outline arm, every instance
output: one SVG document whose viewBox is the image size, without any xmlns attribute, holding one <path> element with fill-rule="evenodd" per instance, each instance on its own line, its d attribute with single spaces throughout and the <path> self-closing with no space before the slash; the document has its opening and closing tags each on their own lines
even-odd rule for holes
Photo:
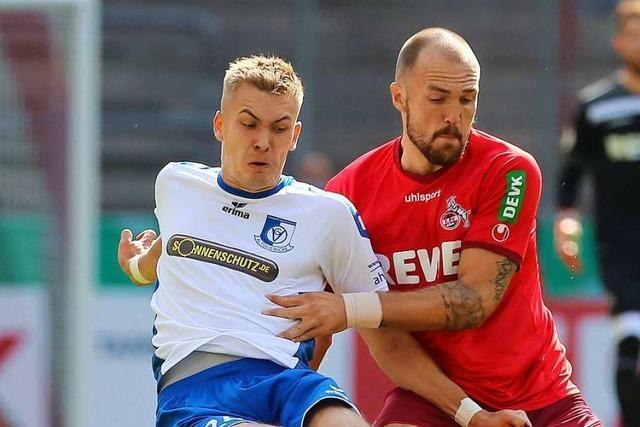
<svg viewBox="0 0 640 427">
<path fill-rule="evenodd" d="M 472 223 L 463 241 L 456 280 L 417 291 L 379 294 L 380 306 L 377 311 L 371 305 L 352 304 L 354 300 L 370 302 L 370 295 L 348 297 L 350 317 L 346 311 L 344 300 L 332 295 L 310 294 L 287 297 L 275 297 L 271 300 L 285 308 L 272 310 L 268 314 L 295 319 L 302 319 L 297 325 L 284 333 L 284 337 L 302 340 L 320 334 L 335 333 L 347 327 L 347 318 L 379 320 L 382 313 L 382 325 L 408 330 L 427 330 L 460 329 L 479 327 L 491 316 L 501 302 L 510 282 L 530 243 L 534 238 L 535 218 L 541 193 L 541 173 L 534 159 L 529 155 L 511 153 L 502 157 L 496 157 L 495 165 L 481 187 L 482 194 Z M 504 239 L 498 240 L 493 233 L 499 225 L 508 231 Z M 518 208 L 506 211 L 507 202 Z"/>
<path fill-rule="evenodd" d="M 479 327 L 487 320 L 499 305 L 517 268 L 517 264 L 510 259 L 487 250 L 478 248 L 470 248 L 462 251 L 460 260 L 458 280 L 412 292 L 395 292 L 380 294 L 383 311 L 382 325 L 405 330 L 428 330 L 461 329 Z"/>
<path fill-rule="evenodd" d="M 373 357 L 382 370 L 392 379 L 397 386 L 414 392 L 433 404 L 448 416 L 454 418 L 462 400 L 468 397 L 462 389 L 445 375 L 424 350 L 408 333 L 386 329 L 359 329 L 359 333 L 365 341 Z M 473 415 L 468 426 L 521 426 L 530 425 L 524 412 L 508 410 L 494 413 L 482 410 Z"/>
<path fill-rule="evenodd" d="M 408 292 L 389 292 L 379 293 L 382 309 L 382 321 L 381 326 L 412 331 L 427 330 L 463 329 L 481 326 L 491 315 L 499 305 L 517 268 L 517 264 L 513 260 L 488 250 L 477 248 L 470 248 L 462 251 L 459 266 L 459 275 L 456 281 L 444 283 L 421 290 Z M 338 332 L 347 328 L 347 317 L 343 297 L 325 292 L 284 297 L 276 296 L 269 297 L 273 302 L 284 307 L 268 311 L 267 314 L 293 319 L 302 319 L 299 323 L 280 336 L 300 342 L 321 335 Z"/>
<path fill-rule="evenodd" d="M 594 131 L 587 120 L 584 104 L 578 108 L 571 126 L 565 129 L 562 135 L 560 143 L 560 151 L 563 157 L 560 167 L 557 197 L 558 212 L 556 216 L 554 227 L 554 244 L 557 254 L 570 271 L 578 273 L 582 271 L 582 264 L 579 245 L 582 232 L 582 227 L 576 207 L 580 182 L 586 168 L 586 164 L 591 150 L 596 146 L 596 141 L 593 141 Z"/>
<path fill-rule="evenodd" d="M 313 356 L 309 363 L 310 368 L 317 371 L 328 350 L 332 343 L 332 335 L 326 335 L 324 336 L 319 336 L 315 338 L 315 346 Z"/>
<path fill-rule="evenodd" d="M 128 229 L 124 229 L 121 233 L 117 256 L 119 265 L 124 274 L 128 276 L 131 281 L 138 286 L 143 286 L 149 283 L 141 283 L 133 279 L 130 267 L 130 263 L 133 258 L 138 257 L 138 267 L 142 276 L 152 283 L 157 280 L 157 275 L 156 271 L 158 260 L 161 254 L 162 246 L 161 236 L 157 236 L 153 230 L 146 230 L 141 233 L 133 240 L 132 232 Z"/>
</svg>

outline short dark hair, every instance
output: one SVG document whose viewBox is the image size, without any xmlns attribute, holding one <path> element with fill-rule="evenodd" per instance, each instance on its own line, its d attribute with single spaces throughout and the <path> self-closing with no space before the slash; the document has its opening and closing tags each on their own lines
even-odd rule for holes
<svg viewBox="0 0 640 427">
<path fill-rule="evenodd" d="M 614 18 L 615 18 L 618 31 L 622 30 L 624 25 L 630 20 L 640 18 L 640 0 L 621 0 L 618 4 L 614 12 Z"/>
<path fill-rule="evenodd" d="M 397 79 L 403 73 L 410 71 L 416 64 L 422 51 L 434 48 L 438 49 L 438 52 L 453 60 L 465 60 L 463 52 L 467 51 L 476 58 L 467 42 L 458 34 L 445 28 L 437 27 L 430 27 L 422 30 L 416 33 L 409 38 L 402 47 L 397 58 L 395 74 Z"/>
<path fill-rule="evenodd" d="M 396 68 L 396 77 L 400 72 L 402 70 L 411 70 L 416 63 L 419 55 L 425 46 L 426 42 L 425 38 L 421 37 L 416 37 L 411 40 L 400 52 L 397 59 Z"/>
</svg>

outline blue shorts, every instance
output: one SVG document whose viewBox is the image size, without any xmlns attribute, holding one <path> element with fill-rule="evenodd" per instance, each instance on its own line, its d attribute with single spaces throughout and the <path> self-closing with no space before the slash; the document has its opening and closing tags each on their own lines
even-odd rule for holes
<svg viewBox="0 0 640 427">
<path fill-rule="evenodd" d="M 350 399 L 334 380 L 324 376 L 309 368 L 303 358 L 294 369 L 290 369 L 267 360 L 245 358 L 215 366 L 181 380 L 166 387 L 159 394 L 156 415 L 156 427 L 230 427 L 243 422 L 259 422 L 286 427 L 301 427 L 307 412 L 321 400 L 334 399 L 349 407 L 356 409 Z"/>
</svg>

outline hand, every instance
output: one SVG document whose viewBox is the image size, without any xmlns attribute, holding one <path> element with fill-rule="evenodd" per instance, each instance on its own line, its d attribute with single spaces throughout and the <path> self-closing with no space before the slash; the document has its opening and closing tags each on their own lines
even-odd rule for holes
<svg viewBox="0 0 640 427">
<path fill-rule="evenodd" d="M 128 229 L 123 229 L 122 231 L 117 253 L 118 263 L 121 269 L 128 277 L 132 274 L 129 268 L 129 261 L 135 256 L 143 254 L 149 251 L 157 237 L 155 231 L 150 229 L 145 230 L 137 235 L 135 240 L 132 240 L 132 231 Z"/>
<path fill-rule="evenodd" d="M 343 298 L 339 295 L 328 292 L 311 292 L 298 295 L 288 296 L 279 296 L 273 295 L 267 296 L 272 302 L 283 307 L 265 311 L 264 314 L 300 321 L 295 326 L 280 334 L 280 337 L 299 342 L 323 335 L 330 335 L 346 329 L 347 325 L 346 313 Z"/>
<path fill-rule="evenodd" d="M 557 253 L 561 260 L 572 273 L 580 273 L 584 270 L 580 254 L 580 242 L 582 235 L 582 226 L 577 218 L 577 214 L 570 210 L 565 210 L 559 214 L 554 227 L 554 245 Z"/>
<path fill-rule="evenodd" d="M 469 427 L 526 427 L 524 426 L 532 427 L 532 425 L 526 414 L 523 410 L 503 410 L 495 412 L 489 412 L 484 410 L 476 413 L 471 419 L 469 423 Z"/>
</svg>

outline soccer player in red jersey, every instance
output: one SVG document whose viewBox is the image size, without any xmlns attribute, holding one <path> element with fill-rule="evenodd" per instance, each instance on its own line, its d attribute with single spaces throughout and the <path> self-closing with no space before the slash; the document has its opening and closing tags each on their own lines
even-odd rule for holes
<svg viewBox="0 0 640 427">
<path fill-rule="evenodd" d="M 461 401 L 454 420 L 465 426 L 479 409 L 524 408 L 534 426 L 598 426 L 602 425 L 570 379 L 571 368 L 549 312 L 542 299 L 536 244 L 536 217 L 541 191 L 541 173 L 533 157 L 515 146 L 472 127 L 476 111 L 481 67 L 468 44 L 459 35 L 441 28 L 428 28 L 414 35 L 403 45 L 396 64 L 396 80 L 390 87 L 393 104 L 402 113 L 403 135 L 358 158 L 328 183 L 327 189 L 348 196 L 360 212 L 393 292 L 378 294 L 354 294 L 342 296 L 325 293 L 313 293 L 290 297 L 273 297 L 274 301 L 285 307 L 269 313 L 303 320 L 283 335 L 294 340 L 304 340 L 313 336 L 334 333 L 351 326 L 365 324 L 413 331 L 416 338 L 448 377 L 471 397 Z M 390 392 L 375 426 L 456 426 L 456 422 L 431 403 L 409 390 L 397 388 Z"/>
</svg>

